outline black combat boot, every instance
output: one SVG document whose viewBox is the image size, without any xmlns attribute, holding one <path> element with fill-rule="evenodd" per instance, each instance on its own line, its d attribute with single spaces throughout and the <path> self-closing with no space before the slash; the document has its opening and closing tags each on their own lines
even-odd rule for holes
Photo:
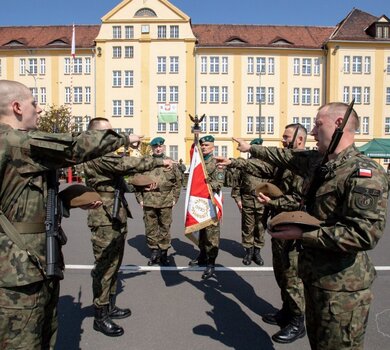
<svg viewBox="0 0 390 350">
<path fill-rule="evenodd" d="M 246 252 L 244 257 L 242 261 L 244 265 L 249 265 L 251 264 L 254 250 L 254 248 L 252 247 L 248 248 L 245 248 L 245 252 Z"/>
<path fill-rule="evenodd" d="M 151 265 L 158 264 L 160 261 L 160 253 L 158 249 L 152 249 L 151 252 L 151 256 L 149 261 L 148 262 L 148 266 L 153 266 Z"/>
<path fill-rule="evenodd" d="M 294 342 L 296 340 L 305 336 L 306 332 L 304 322 L 304 316 L 293 316 L 291 319 L 290 323 L 272 336 L 272 339 L 276 342 L 285 344 Z"/>
<path fill-rule="evenodd" d="M 124 332 L 123 328 L 114 323 L 111 319 L 108 314 L 108 310 L 109 306 L 107 305 L 103 305 L 105 306 L 99 307 L 95 306 L 95 314 L 93 326 L 94 330 L 98 331 L 104 334 L 104 335 L 113 337 L 120 336 L 124 334 Z"/>
<path fill-rule="evenodd" d="M 278 325 L 283 328 L 284 327 L 288 324 L 291 318 L 291 315 L 286 311 L 283 308 L 275 313 L 273 313 L 267 314 L 262 317 L 262 320 L 267 323 L 273 325 Z"/>
<path fill-rule="evenodd" d="M 262 266 L 264 265 L 264 261 L 261 256 L 260 253 L 260 248 L 256 247 L 254 249 L 253 257 L 252 259 L 257 265 Z"/>
<path fill-rule="evenodd" d="M 160 253 L 160 265 L 165 266 L 169 266 L 169 262 L 167 252 L 167 250 L 161 250 Z"/>
<path fill-rule="evenodd" d="M 109 311 L 108 314 L 111 319 L 121 319 L 129 317 L 131 314 L 131 310 L 127 308 L 122 309 L 116 306 L 115 303 L 116 300 L 115 295 L 110 295 Z"/>
<path fill-rule="evenodd" d="M 201 278 L 203 279 L 207 279 L 211 278 L 214 274 L 215 270 L 215 258 L 209 258 L 207 263 L 206 268 L 203 273 Z"/>
<path fill-rule="evenodd" d="M 189 262 L 189 266 L 193 267 L 196 266 L 205 266 L 207 264 L 207 260 L 206 253 L 202 250 L 200 250 L 200 252 L 197 258 Z"/>
</svg>

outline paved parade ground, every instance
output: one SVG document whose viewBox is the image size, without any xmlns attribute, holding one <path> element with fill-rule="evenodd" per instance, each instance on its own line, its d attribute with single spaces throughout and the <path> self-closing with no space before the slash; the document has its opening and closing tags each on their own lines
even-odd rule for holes
<svg viewBox="0 0 390 350">
<path fill-rule="evenodd" d="M 270 336 L 280 328 L 264 323 L 261 319 L 261 315 L 274 311 L 281 306 L 280 294 L 273 276 L 270 238 L 266 236 L 266 246 L 262 254 L 265 261 L 264 268 L 253 264 L 247 267 L 241 263 L 243 252 L 241 245 L 240 214 L 231 196 L 229 189 L 224 189 L 224 215 L 221 230 L 221 242 L 217 265 L 216 277 L 206 281 L 201 280 L 202 269 L 188 268 L 188 261 L 197 256 L 197 248 L 183 235 L 185 189 L 175 209 L 172 230 L 172 247 L 170 251 L 171 266 L 163 268 L 146 266 L 149 255 L 145 242 L 142 212 L 132 195 L 126 195 L 134 218 L 128 221 L 129 234 L 120 279 L 120 285 L 117 301 L 118 306 L 132 308 L 132 317 L 115 321 L 124 328 L 126 334 L 117 338 L 106 337 L 92 329 L 93 314 L 90 270 L 93 262 L 90 234 L 86 222 L 86 212 L 79 209 L 72 209 L 71 217 L 63 220 L 63 227 L 69 239 L 64 252 L 67 267 L 64 280 L 61 285 L 61 294 L 59 308 L 59 333 L 56 350 L 90 350 L 111 349 L 146 350 L 211 350 L 234 349 L 240 350 L 271 349 L 310 349 L 307 336 L 289 345 L 274 344 Z M 374 301 L 371 308 L 365 346 L 368 350 L 390 348 L 390 222 L 384 236 L 370 254 L 378 271 L 378 277 L 373 285 Z"/>
</svg>

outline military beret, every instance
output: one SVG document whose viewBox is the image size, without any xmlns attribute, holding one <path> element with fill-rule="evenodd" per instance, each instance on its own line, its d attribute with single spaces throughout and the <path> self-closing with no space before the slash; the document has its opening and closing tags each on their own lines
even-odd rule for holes
<svg viewBox="0 0 390 350">
<path fill-rule="evenodd" d="M 283 192 L 275 185 L 271 183 L 267 182 L 263 182 L 256 186 L 255 191 L 255 195 L 258 196 L 260 192 L 269 197 L 272 199 L 280 197 L 283 195 Z"/>
<path fill-rule="evenodd" d="M 303 211 L 293 211 L 289 212 L 283 212 L 277 215 L 271 219 L 268 223 L 268 229 L 272 231 L 277 231 L 276 227 L 282 225 L 288 225 L 292 224 L 300 226 L 303 230 L 307 231 L 319 228 L 321 223 L 321 221 L 307 213 Z"/>
<path fill-rule="evenodd" d="M 253 139 L 250 143 L 250 145 L 262 145 L 263 141 L 263 139 L 261 138 L 257 138 Z"/>
<path fill-rule="evenodd" d="M 165 141 L 165 139 L 161 137 L 157 137 L 153 139 L 152 139 L 150 143 L 151 146 L 154 146 L 163 145 Z"/>
<path fill-rule="evenodd" d="M 133 186 L 138 187 L 142 187 L 147 186 L 151 184 L 156 182 L 154 179 L 149 176 L 145 175 L 136 175 L 129 181 Z"/>
<path fill-rule="evenodd" d="M 215 140 L 215 138 L 211 135 L 206 135 L 199 139 L 199 143 L 201 144 L 205 142 L 214 142 Z"/>
<path fill-rule="evenodd" d="M 69 186 L 65 189 L 59 192 L 59 197 L 66 208 L 74 208 L 86 205 L 96 201 L 102 201 L 100 195 L 93 189 L 89 187 L 79 184 L 75 184 Z"/>
</svg>

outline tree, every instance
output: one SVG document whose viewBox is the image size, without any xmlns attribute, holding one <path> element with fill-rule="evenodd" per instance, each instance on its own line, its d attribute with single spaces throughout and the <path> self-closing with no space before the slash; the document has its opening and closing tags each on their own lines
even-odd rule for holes
<svg viewBox="0 0 390 350">
<path fill-rule="evenodd" d="M 75 131 L 76 126 L 73 121 L 73 117 L 68 107 L 63 105 L 59 106 L 51 105 L 48 110 L 45 110 L 40 117 L 38 121 L 38 130 L 53 133 L 69 133 Z"/>
</svg>

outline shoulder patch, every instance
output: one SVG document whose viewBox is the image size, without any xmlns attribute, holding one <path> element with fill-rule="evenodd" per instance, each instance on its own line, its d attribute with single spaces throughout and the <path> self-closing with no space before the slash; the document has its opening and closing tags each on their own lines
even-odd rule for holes
<svg viewBox="0 0 390 350">
<path fill-rule="evenodd" d="M 357 173 L 359 177 L 364 177 L 371 178 L 372 176 L 372 171 L 371 169 L 363 168 L 358 168 L 358 169 Z"/>
<path fill-rule="evenodd" d="M 381 193 L 382 192 L 376 189 L 368 188 L 358 186 L 353 189 L 354 194 L 353 195 L 354 199 L 354 203 L 356 207 L 362 210 L 375 210 L 377 206 L 378 199 Z"/>
</svg>

